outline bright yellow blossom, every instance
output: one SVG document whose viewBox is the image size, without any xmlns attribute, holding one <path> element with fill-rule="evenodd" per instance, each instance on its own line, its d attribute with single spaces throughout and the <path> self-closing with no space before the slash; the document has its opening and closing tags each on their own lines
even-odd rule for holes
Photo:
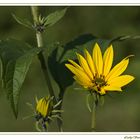
<svg viewBox="0 0 140 140">
<path fill-rule="evenodd" d="M 62 120 L 61 116 L 60 115 L 61 112 L 63 112 L 62 110 L 58 109 L 58 106 L 61 104 L 62 100 L 58 101 L 55 105 L 54 103 L 53 96 L 52 97 L 48 96 L 47 96 L 45 97 L 44 97 L 39 100 L 36 97 L 36 104 L 37 102 L 36 109 L 35 117 L 36 119 L 36 126 L 39 131 L 41 131 L 41 129 L 39 127 L 40 125 L 46 130 L 48 126 L 53 119 L 54 118 L 58 118 L 56 119 Z"/>
<path fill-rule="evenodd" d="M 74 78 L 79 84 L 83 86 L 83 87 L 96 92 L 102 95 L 106 94 L 107 91 L 122 91 L 122 89 L 121 88 L 129 83 L 134 80 L 134 77 L 130 75 L 121 75 L 126 69 L 128 65 L 129 61 L 129 57 L 124 58 L 124 59 L 115 66 L 112 69 L 112 66 L 114 54 L 112 45 L 109 46 L 104 53 L 103 56 L 100 48 L 98 44 L 96 43 L 93 49 L 92 56 L 90 54 L 87 50 L 84 51 L 85 55 L 85 57 L 77 53 L 79 64 L 78 64 L 72 60 L 67 60 L 71 63 L 69 64 L 65 64 L 68 69 L 74 74 Z"/>
<path fill-rule="evenodd" d="M 40 114 L 44 119 L 47 115 L 48 117 L 49 111 L 50 113 L 49 107 L 50 109 L 50 102 L 52 101 L 50 97 L 48 95 L 47 97 L 41 98 L 37 103 L 36 110 L 38 114 Z"/>
</svg>

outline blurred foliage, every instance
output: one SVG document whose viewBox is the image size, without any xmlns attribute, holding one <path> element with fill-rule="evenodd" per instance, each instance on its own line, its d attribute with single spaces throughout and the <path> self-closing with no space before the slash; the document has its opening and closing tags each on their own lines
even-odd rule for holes
<svg viewBox="0 0 140 140">
<path fill-rule="evenodd" d="M 114 7 L 115 6 L 107 7 L 91 6 L 79 7 L 75 6 L 73 7 L 69 7 L 65 15 L 55 26 L 48 28 L 46 33 L 44 33 L 44 41 L 46 45 L 57 41 L 61 44 L 65 44 L 78 36 L 82 34 L 89 33 L 100 38 L 107 39 L 111 39 L 123 35 L 140 35 L 140 7 L 126 7 L 128 6 Z M 136 56 L 130 59 L 130 63 L 126 72 L 124 72 L 135 76 L 136 78 L 133 83 L 132 83 L 124 89 L 122 93 L 113 93 L 106 96 L 104 106 L 99 106 L 97 113 L 97 131 L 110 131 L 108 132 L 117 131 L 140 131 L 140 95 L 139 90 L 140 92 L 139 79 L 140 81 L 139 66 L 140 56 L 139 54 L 140 50 L 139 43 L 140 45 L 140 40 L 127 40 L 123 42 L 118 42 L 114 43 L 115 58 L 114 63 L 115 65 L 120 60 L 126 56 L 130 54 L 134 54 Z M 35 57 L 31 65 L 32 69 L 29 70 L 20 95 L 21 101 L 19 105 L 20 110 L 18 119 L 16 121 L 12 113 L 12 111 L 1 89 L 0 98 L 0 108 L 1 112 L 0 121 L 0 131 L 36 131 L 34 125 L 35 118 L 31 118 L 26 120 L 22 120 L 23 117 L 28 115 L 32 113 L 30 109 L 26 104 L 26 102 L 35 103 L 35 98 L 34 100 L 35 95 L 41 97 L 47 94 L 47 89 L 41 69 L 37 57 Z M 91 115 L 86 106 L 86 92 L 74 89 L 70 87 L 66 91 L 64 97 L 63 107 L 64 111 L 63 115 L 64 123 L 64 131 L 90 131 L 90 127 Z M 24 17 L 22 18 L 28 19 L 32 22 L 30 7 L 25 7 L 21 6 L 17 7 L 9 7 L 0 7 L 0 39 L 14 38 L 20 40 L 25 41 L 33 46 L 37 46 L 36 45 L 35 35 L 33 31 L 22 26 L 16 23 L 16 22 L 12 16 L 14 14 L 19 17 Z M 43 16 L 52 12 L 59 9 L 62 9 L 63 7 L 52 6 L 48 7 L 44 6 L 39 8 Z M 57 95 L 59 93 L 57 85 L 52 78 L 53 85 Z M 55 123 L 50 126 L 50 131 L 56 131 Z M 61 70 L 59 74 L 63 73 Z"/>
</svg>

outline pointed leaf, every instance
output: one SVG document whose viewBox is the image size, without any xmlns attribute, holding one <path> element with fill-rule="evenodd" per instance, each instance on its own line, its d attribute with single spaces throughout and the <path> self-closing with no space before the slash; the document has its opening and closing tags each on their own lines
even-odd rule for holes
<svg viewBox="0 0 140 140">
<path fill-rule="evenodd" d="M 2 77 L 3 87 L 6 94 L 11 104 L 15 117 L 17 117 L 18 111 L 18 107 L 19 95 L 21 87 L 24 81 L 28 70 L 34 56 L 38 53 L 39 53 L 40 49 L 36 48 L 32 48 L 27 44 L 20 41 L 9 39 L 11 40 L 1 41 L 0 44 L 0 57 L 2 64 Z"/>
<path fill-rule="evenodd" d="M 45 24 L 44 25 L 48 27 L 49 27 L 55 24 L 56 23 L 65 15 L 67 8 L 64 8 L 64 9 L 56 11 L 48 15 L 45 20 L 46 20 Z"/>
<path fill-rule="evenodd" d="M 64 92 L 66 88 L 72 84 L 74 80 L 72 77 L 72 73 L 70 73 L 68 69 L 65 67 L 65 63 L 67 63 L 67 60 L 70 59 L 75 59 L 76 57 L 76 56 L 75 52 L 78 51 L 76 47 L 77 46 L 79 46 L 80 47 L 81 45 L 86 43 L 90 41 L 95 38 L 95 37 L 90 34 L 84 34 L 86 35 L 82 35 L 71 41 L 64 46 L 63 47 L 59 44 L 54 47 L 47 47 L 50 48 L 55 48 L 48 52 L 50 53 L 49 54 L 48 63 L 50 71 L 54 79 L 57 83 L 62 91 Z"/>
<path fill-rule="evenodd" d="M 105 100 L 103 95 L 101 95 L 98 102 L 99 102 L 99 105 L 103 106 L 105 101 L 103 100 Z"/>
<path fill-rule="evenodd" d="M 33 26 L 31 22 L 26 19 L 22 19 L 22 18 L 15 16 L 17 15 L 12 14 L 13 18 L 15 19 L 18 24 L 19 22 L 19 24 L 31 29 L 33 29 Z"/>
<path fill-rule="evenodd" d="M 86 100 L 87 98 L 86 103 L 87 107 L 90 112 L 92 112 L 91 105 L 92 101 L 90 100 L 92 99 L 91 94 L 87 94 L 87 96 Z"/>
<path fill-rule="evenodd" d="M 138 35 L 133 36 L 129 35 L 124 35 L 126 36 L 120 36 L 114 38 L 114 40 L 113 38 L 111 42 L 114 43 L 112 42 L 119 41 L 132 40 L 136 39 L 140 39 L 140 36 Z"/>
</svg>

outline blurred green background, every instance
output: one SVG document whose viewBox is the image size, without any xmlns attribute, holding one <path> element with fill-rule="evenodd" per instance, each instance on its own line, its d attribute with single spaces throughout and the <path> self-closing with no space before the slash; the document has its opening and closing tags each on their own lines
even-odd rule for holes
<svg viewBox="0 0 140 140">
<path fill-rule="evenodd" d="M 74 6 L 69 8 L 65 16 L 54 26 L 48 29 L 44 35 L 44 39 L 45 43 L 52 43 L 58 41 L 64 44 L 82 34 L 91 33 L 96 36 L 100 38 L 109 39 L 122 35 L 140 35 L 140 7 L 129 7 L 125 6 L 117 7 L 112 6 L 108 7 L 100 6 L 89 6 L 91 7 L 83 6 Z M 97 126 L 96 131 L 103 132 L 121 132 L 140 131 L 140 88 L 139 84 L 140 78 L 140 40 L 129 40 L 122 42 L 114 44 L 115 57 L 115 64 L 121 60 L 121 59 L 130 54 L 134 54 L 136 56 L 131 59 L 128 69 L 125 73 L 131 74 L 135 76 L 136 78 L 133 83 L 126 87 L 122 93 L 113 93 L 109 95 L 105 96 L 105 102 L 104 106 L 99 106 L 97 110 Z M 34 99 L 35 95 L 41 97 L 47 94 L 47 88 L 45 84 L 44 78 L 40 68 L 40 65 L 36 57 L 31 66 L 21 91 L 20 101 L 19 108 L 19 116 L 17 120 L 14 117 L 11 109 L 9 104 L 6 99 L 4 94 L 0 93 L 0 131 L 8 131 L 17 132 L 22 131 L 27 132 L 31 131 L 36 131 L 34 124 L 35 120 L 34 118 L 23 120 L 23 116 L 24 117 L 33 113 L 32 112 L 25 102 L 35 103 Z M 64 131 L 75 132 L 86 132 L 90 131 L 91 115 L 87 109 L 86 104 L 86 94 L 82 91 L 77 91 L 69 87 L 66 91 L 64 98 L 63 109 L 64 109 L 63 118 L 64 123 L 63 126 Z M 0 39 L 13 38 L 26 41 L 32 45 L 36 45 L 35 35 L 34 32 L 16 23 L 16 21 L 12 17 L 13 13 L 20 17 L 26 18 L 32 21 L 30 7 L 26 7 L 20 6 L 16 7 L 10 6 L 0 6 Z M 40 11 L 42 15 L 46 15 L 54 11 L 64 7 L 51 6 L 47 7 L 43 6 L 45 7 L 40 7 Z M 50 126 L 50 131 L 56 131 L 55 122 Z M 56 83 L 53 81 L 54 86 L 56 90 L 58 89 Z"/>
</svg>

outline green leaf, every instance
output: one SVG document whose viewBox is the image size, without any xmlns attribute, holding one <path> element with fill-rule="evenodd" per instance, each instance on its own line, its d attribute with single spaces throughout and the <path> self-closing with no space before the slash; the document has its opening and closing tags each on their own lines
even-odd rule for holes
<svg viewBox="0 0 140 140">
<path fill-rule="evenodd" d="M 99 101 L 99 105 L 103 106 L 105 101 L 103 100 L 105 100 L 103 95 L 102 94 L 99 98 L 98 103 Z"/>
<path fill-rule="evenodd" d="M 9 39 L 11 40 L 1 41 L 0 44 L 0 57 L 2 64 L 2 77 L 3 87 L 6 94 L 11 104 L 15 117 L 17 117 L 18 111 L 18 104 L 20 92 L 21 87 L 24 81 L 28 70 L 33 58 L 40 50 L 39 48 L 32 48 L 27 44 L 17 40 Z"/>
<path fill-rule="evenodd" d="M 87 107 L 90 113 L 91 111 L 92 113 L 92 108 L 91 110 L 92 107 L 91 106 L 93 102 L 93 99 L 91 94 L 87 94 L 86 103 Z"/>
<path fill-rule="evenodd" d="M 84 34 L 86 35 L 82 35 L 73 40 L 69 42 L 64 46 L 63 46 L 59 43 L 56 44 L 52 46 L 48 46 L 46 50 L 47 50 L 48 54 L 48 63 L 49 69 L 53 78 L 56 82 L 58 85 L 60 89 L 59 94 L 59 99 L 63 99 L 63 96 L 67 87 L 73 84 L 74 81 L 73 76 L 73 75 L 65 66 L 66 63 L 69 58 L 73 59 L 75 55 L 75 50 L 77 45 L 81 46 L 81 45 L 86 43 L 89 42 L 95 38 L 93 35 L 89 34 Z"/>
<path fill-rule="evenodd" d="M 56 23 L 65 15 L 67 8 L 64 8 L 64 9 L 56 11 L 50 14 L 45 18 L 45 21 L 44 25 L 48 27 L 49 27 L 55 24 Z"/>
<path fill-rule="evenodd" d="M 112 42 L 119 41 L 131 40 L 136 39 L 140 39 L 140 35 L 130 36 L 132 35 L 124 35 L 126 36 L 122 36 L 114 37 L 116 38 L 112 39 Z"/>
<path fill-rule="evenodd" d="M 31 29 L 33 29 L 33 26 L 31 22 L 26 19 L 22 19 L 22 18 L 15 16 L 17 15 L 12 14 L 13 18 L 15 19 L 18 24 L 19 22 L 19 24 Z"/>
</svg>

